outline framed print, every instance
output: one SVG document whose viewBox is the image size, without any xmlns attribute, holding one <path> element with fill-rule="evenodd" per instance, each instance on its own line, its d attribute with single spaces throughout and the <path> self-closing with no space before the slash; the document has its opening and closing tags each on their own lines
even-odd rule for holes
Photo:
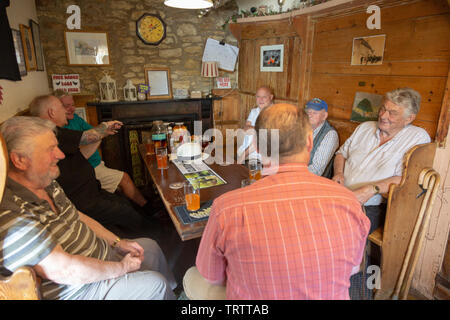
<svg viewBox="0 0 450 320">
<path fill-rule="evenodd" d="M 265 72 L 283 72 L 284 49 L 284 45 L 280 44 L 282 45 L 278 45 L 262 46 L 260 48 L 260 71 Z"/>
<path fill-rule="evenodd" d="M 110 65 L 110 61 L 108 44 L 107 33 L 105 32 L 68 31 L 65 31 L 64 36 L 65 34 L 66 53 L 68 65 L 91 66 L 106 66 Z"/>
<path fill-rule="evenodd" d="M 21 77 L 27 75 L 27 71 L 24 54 L 21 37 L 21 34 L 19 30 L 11 29 L 12 33 L 15 50 L 16 57 Z"/>
<path fill-rule="evenodd" d="M 384 51 L 385 43 L 385 35 L 378 35 L 374 36 L 371 36 L 355 38 L 353 40 L 352 56 L 351 61 L 351 65 L 381 65 L 383 60 Z"/>
<path fill-rule="evenodd" d="M 369 121 L 376 121 L 378 118 L 378 113 L 379 109 L 383 103 L 383 95 L 374 94 L 365 92 L 356 92 L 353 105 L 351 114 L 350 121 L 360 122 Z"/>
<path fill-rule="evenodd" d="M 145 76 L 146 84 L 148 84 L 150 88 L 148 95 L 148 99 L 172 99 L 172 92 L 170 80 L 170 70 L 167 68 L 145 68 Z"/>
<path fill-rule="evenodd" d="M 44 60 L 42 48 L 41 44 L 40 35 L 39 25 L 34 21 L 30 19 L 30 25 L 32 33 L 34 47 L 35 49 L 36 63 L 37 67 L 37 71 L 44 71 Z"/>
<path fill-rule="evenodd" d="M 19 24 L 21 36 L 22 44 L 24 51 L 24 55 L 26 67 L 27 71 L 32 71 L 37 69 L 35 51 L 32 37 L 31 28 L 22 24 Z"/>
</svg>

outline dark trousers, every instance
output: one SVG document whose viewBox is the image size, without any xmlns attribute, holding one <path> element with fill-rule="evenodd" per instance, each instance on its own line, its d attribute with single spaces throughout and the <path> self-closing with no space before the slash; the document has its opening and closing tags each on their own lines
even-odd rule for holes
<svg viewBox="0 0 450 320">
<path fill-rule="evenodd" d="M 80 211 L 94 219 L 107 229 L 120 237 L 126 238 L 149 237 L 149 229 L 152 222 L 142 214 L 136 211 L 127 199 L 119 195 L 110 193 L 102 189 L 101 189 L 98 196 L 95 197 L 95 201 L 90 201 L 90 203 L 77 205 L 76 206 Z"/>
<path fill-rule="evenodd" d="M 386 205 L 387 204 L 383 203 L 382 204 L 375 206 L 365 206 L 363 207 L 366 214 L 369 219 L 371 224 L 369 234 L 370 234 L 379 227 L 384 226 L 386 211 Z"/>
</svg>

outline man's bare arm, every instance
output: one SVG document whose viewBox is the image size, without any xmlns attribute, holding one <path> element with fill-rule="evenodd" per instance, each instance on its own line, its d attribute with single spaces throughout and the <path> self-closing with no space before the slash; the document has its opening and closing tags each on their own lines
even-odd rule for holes
<svg viewBox="0 0 450 320">
<path fill-rule="evenodd" d="M 80 145 L 80 151 L 86 159 L 90 158 L 93 154 L 98 148 L 101 142 L 102 141 L 97 141 L 97 142 L 85 145 Z"/>
<path fill-rule="evenodd" d="M 79 255 L 72 255 L 65 252 L 60 245 L 57 245 L 48 256 L 44 258 L 41 262 L 33 267 L 37 274 L 44 279 L 48 279 L 59 284 L 76 285 L 85 284 L 115 278 L 124 275 L 129 272 L 135 271 L 140 268 L 141 260 L 131 254 L 127 254 L 120 262 L 104 261 Z"/>
<path fill-rule="evenodd" d="M 80 145 L 86 145 L 97 142 L 101 140 L 106 136 L 115 134 L 122 127 L 123 123 L 119 121 L 110 121 L 108 122 L 103 122 L 96 127 L 89 130 L 84 131 L 80 141 Z"/>
<path fill-rule="evenodd" d="M 343 185 L 345 181 L 344 180 L 344 169 L 346 160 L 342 154 L 338 153 L 339 154 L 336 154 L 334 161 L 334 175 L 332 178 L 332 180 L 337 182 L 338 183 Z"/>
<path fill-rule="evenodd" d="M 375 183 L 366 185 L 357 189 L 353 190 L 354 193 L 360 203 L 363 204 L 369 200 L 370 198 L 376 194 L 373 186 L 375 185 L 379 187 L 379 193 L 384 194 L 382 193 L 387 193 L 389 192 L 389 188 L 391 184 L 399 184 L 401 181 L 402 176 L 394 176 L 381 180 L 380 180 Z"/>
</svg>

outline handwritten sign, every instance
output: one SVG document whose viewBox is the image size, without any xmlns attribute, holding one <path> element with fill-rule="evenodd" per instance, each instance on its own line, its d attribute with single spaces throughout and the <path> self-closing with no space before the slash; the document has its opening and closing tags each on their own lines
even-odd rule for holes
<svg viewBox="0 0 450 320">
<path fill-rule="evenodd" d="M 79 74 L 67 74 L 63 75 L 53 74 L 52 76 L 53 90 L 61 89 L 69 93 L 80 93 L 80 79 Z"/>
</svg>

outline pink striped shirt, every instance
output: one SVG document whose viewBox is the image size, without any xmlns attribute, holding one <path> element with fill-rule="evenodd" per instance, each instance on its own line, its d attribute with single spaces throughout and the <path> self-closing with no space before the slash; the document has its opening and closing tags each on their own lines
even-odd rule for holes
<svg viewBox="0 0 450 320">
<path fill-rule="evenodd" d="M 332 181 L 315 175 L 309 172 L 305 164 L 285 164 L 280 167 L 277 174 L 265 177 L 248 187 L 228 192 L 214 201 L 210 216 L 202 238 L 196 260 L 196 265 L 200 273 L 209 281 L 216 282 L 226 279 L 226 292 L 229 299 L 349 299 L 348 289 L 350 285 L 349 279 L 353 268 L 361 262 L 370 223 L 353 193 L 344 187 Z"/>
</svg>

